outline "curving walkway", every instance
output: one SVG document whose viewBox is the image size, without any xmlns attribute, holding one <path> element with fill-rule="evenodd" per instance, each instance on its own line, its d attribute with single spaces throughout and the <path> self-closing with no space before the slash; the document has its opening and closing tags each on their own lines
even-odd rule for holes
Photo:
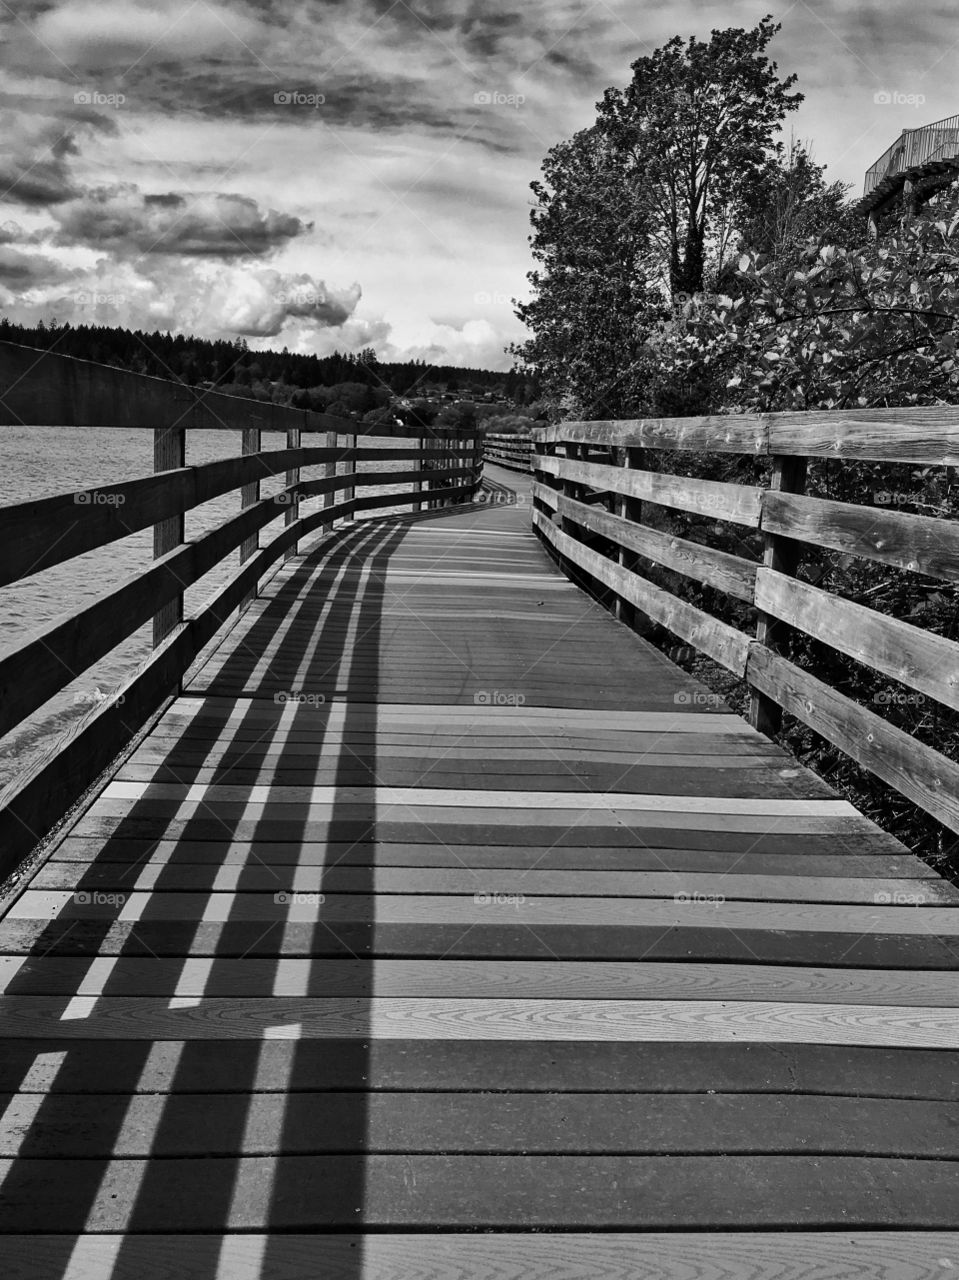
<svg viewBox="0 0 959 1280">
<path fill-rule="evenodd" d="M 288 566 L 253 604 L 13 901 L 1 921 L 0 1265 L 5 1277 L 426 1280 L 667 1277 L 944 1276 L 959 1263 L 959 893 L 561 576 L 529 528 L 528 481 L 492 467 L 488 502 L 352 524 Z"/>
</svg>

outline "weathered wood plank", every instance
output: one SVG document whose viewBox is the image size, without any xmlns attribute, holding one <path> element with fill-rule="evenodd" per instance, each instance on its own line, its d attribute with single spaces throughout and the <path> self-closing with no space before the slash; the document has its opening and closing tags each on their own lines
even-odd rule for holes
<svg viewBox="0 0 959 1280">
<path fill-rule="evenodd" d="M 93 964 L 81 958 L 21 955 L 0 957 L 0 992 L 12 996 L 70 996 L 77 992 L 114 997 L 173 995 L 180 997 L 353 997 L 366 996 L 420 998 L 605 999 L 796 1002 L 954 1008 L 958 1000 L 956 974 L 931 972 L 738 964 L 592 961 L 587 963 L 562 960 L 397 960 L 222 958 L 211 966 L 205 958 L 127 957 Z"/>
<path fill-rule="evenodd" d="M 626 925 L 568 924 L 528 926 L 514 911 L 508 920 L 483 916 L 490 923 L 396 924 L 366 919 L 338 922 L 334 930 L 317 928 L 316 923 L 289 921 L 265 926 L 263 921 L 203 921 L 76 919 L 3 920 L 0 924 L 0 954 L 20 954 L 33 949 L 50 955 L 81 956 L 270 957 L 343 957 L 503 959 L 635 960 L 688 962 L 692 955 L 704 961 L 846 968 L 855 966 L 956 972 L 957 961 L 956 937 L 940 936 L 931 926 L 926 932 L 906 933 L 889 927 L 885 932 L 863 933 L 852 920 L 838 921 L 833 929 L 792 928 L 785 913 L 771 926 L 765 915 L 756 921 L 754 912 L 730 922 L 699 908 L 693 914 Z M 897 919 L 906 921 L 911 913 L 898 910 Z"/>
<path fill-rule="evenodd" d="M 349 998 L 204 998 L 179 1007 L 167 997 L 78 996 L 65 1005 L 63 997 L 0 996 L 0 1037 L 44 1036 L 147 1040 L 224 1038 L 337 1039 L 448 1039 L 641 1041 L 810 1043 L 956 1050 L 959 1046 L 959 1009 L 766 1001 L 587 1000 Z"/>
<path fill-rule="evenodd" d="M 837 596 L 801 581 L 764 567 L 759 569 L 756 580 L 756 602 L 758 607 L 820 641 L 955 710 L 959 710 L 959 643 Z"/>
<path fill-rule="evenodd" d="M 904 513 L 884 507 L 870 507 L 784 493 L 767 493 L 763 500 L 762 528 L 766 531 L 847 554 L 863 557 L 899 568 L 951 581 L 959 581 L 959 523 L 952 520 Z"/>
<path fill-rule="evenodd" d="M 70 1280 L 174 1280 L 185 1275 L 190 1265 L 214 1268 L 225 1257 L 235 1280 L 315 1280 L 319 1274 L 337 1280 L 449 1280 L 467 1276 L 474 1280 L 550 1280 L 563 1275 L 590 1276 L 592 1280 L 634 1280 L 638 1276 L 686 1276 L 693 1280 L 810 1280 L 841 1275 L 847 1280 L 874 1280 L 883 1274 L 901 1280 L 939 1280 L 945 1263 L 955 1257 L 955 1236 L 951 1231 L 845 1231 L 837 1232 L 742 1233 L 568 1232 L 448 1234 L 439 1233 L 303 1234 L 163 1234 L 58 1236 L 8 1235 L 0 1243 L 0 1252 L 9 1280 L 35 1280 L 39 1274 L 55 1275 L 70 1261 Z"/>
<path fill-rule="evenodd" d="M 696 417 L 615 421 L 566 422 L 532 431 L 532 438 L 539 447 L 571 442 L 607 447 L 635 447 L 771 455 L 815 456 L 952 466 L 959 465 L 959 416 L 952 405 L 828 411 L 786 411 L 764 414 L 711 415 Z"/>
<path fill-rule="evenodd" d="M 773 698 L 786 710 L 933 816 L 950 829 L 959 832 L 959 766 L 868 709 L 841 694 L 806 671 L 758 645 L 750 652 L 746 680 Z"/>
<path fill-rule="evenodd" d="M 95 1190 L 89 1187 L 90 1161 L 18 1160 L 16 1178 L 10 1178 L 9 1161 L 0 1163 L 6 1181 L 0 1230 L 39 1231 L 55 1219 L 61 1230 L 118 1231 L 134 1219 L 140 1231 L 209 1231 L 262 1229 L 265 1214 L 273 1231 L 381 1227 L 496 1229 L 573 1229 L 822 1228 L 845 1232 L 857 1227 L 927 1229 L 952 1228 L 959 1189 L 959 1164 L 948 1161 L 806 1156 L 654 1157 L 535 1156 L 341 1155 L 268 1158 L 159 1160 L 151 1164 L 148 1198 L 139 1194 L 146 1172 L 142 1162 L 120 1160 L 107 1165 Z"/>
<path fill-rule="evenodd" d="M 64 920 L 249 921 L 300 923 L 454 924 L 464 926 L 515 924 L 529 928 L 551 925 L 629 927 L 641 926 L 781 929 L 959 937 L 959 912 L 947 905 L 889 903 L 883 900 L 872 904 L 741 902 L 707 895 L 703 900 L 690 895 L 664 899 L 613 899 L 595 896 L 570 898 L 500 891 L 496 873 L 479 882 L 474 895 L 325 893 L 320 890 L 297 893 L 278 885 L 274 894 L 224 891 L 211 893 L 168 892 L 131 889 L 118 894 L 29 888 L 9 907 L 6 919 Z"/>
<path fill-rule="evenodd" d="M 586 1093 L 367 1093 L 254 1092 L 193 1095 L 53 1094 L 38 1119 L 32 1096 L 0 1096 L 0 1159 L 14 1159 L 29 1134 L 29 1159 L 159 1159 L 430 1152 L 501 1155 L 694 1156 L 794 1155 L 959 1160 L 959 1103 L 794 1095 Z M 122 1131 L 117 1134 L 117 1116 L 123 1115 Z"/>
<path fill-rule="evenodd" d="M 641 471 L 568 459 L 544 457 L 538 461 L 538 470 L 564 481 L 571 481 L 599 490 L 607 491 L 754 528 L 759 527 L 763 491 L 757 487 L 724 483 L 655 472 Z"/>
<path fill-rule="evenodd" d="M 959 1102 L 959 1075 L 944 1069 L 949 1057 L 939 1050 L 801 1044 L 712 1043 L 707 1054 L 699 1043 L 639 1042 L 440 1040 L 323 1040 L 210 1040 L 145 1042 L 75 1038 L 47 1040 L 40 1055 L 36 1039 L 6 1039 L 0 1063 L 0 1092 L 28 1095 L 112 1094 L 124 1087 L 131 1097 L 137 1094 L 248 1093 L 254 1081 L 263 1092 L 354 1090 L 359 1078 L 367 1091 L 483 1093 L 572 1093 L 709 1094 L 791 1094 L 832 1097 L 891 1098 Z"/>
<path fill-rule="evenodd" d="M 574 521 L 581 526 L 676 572 L 751 603 L 754 597 L 756 565 L 747 560 L 692 541 L 664 533 L 556 494 L 556 509 L 561 517 Z M 535 494 L 543 486 L 534 486 Z"/>
</svg>

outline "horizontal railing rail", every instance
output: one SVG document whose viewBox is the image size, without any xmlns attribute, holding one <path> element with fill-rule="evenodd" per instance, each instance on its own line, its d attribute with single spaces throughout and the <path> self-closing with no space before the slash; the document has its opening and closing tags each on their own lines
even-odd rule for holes
<svg viewBox="0 0 959 1280">
<path fill-rule="evenodd" d="M 0 737 L 8 734 L 153 619 L 154 652 L 122 687 L 81 717 L 63 739 L 11 783 L 0 797 L 0 875 L 16 865 L 49 831 L 141 729 L 179 691 L 183 675 L 230 618 L 254 596 L 265 574 L 297 552 L 300 540 L 363 512 L 384 508 L 436 506 L 470 499 L 482 478 L 481 446 L 476 436 L 461 430 L 377 425 L 191 389 L 174 383 L 0 342 L 0 434 L 10 426 L 107 427 L 152 431 L 155 472 L 149 476 L 0 507 L 0 589 L 153 526 L 154 560 L 112 589 L 27 635 L 0 654 Z M 240 431 L 243 455 L 194 466 L 185 465 L 188 432 L 211 429 Z M 240 494 L 240 511 L 193 539 L 185 536 L 185 513 L 234 491 Z M 240 568 L 191 617 L 184 617 L 184 592 L 238 550 Z M 262 432 L 283 432 L 285 448 L 263 450 Z M 400 437 L 382 448 L 356 442 L 364 435 Z M 260 481 L 283 475 L 280 491 L 262 497 Z M 284 523 L 261 548 L 260 532 L 282 516 Z M 320 433 L 322 444 L 302 445 L 302 433 Z M 317 479 L 300 477 L 308 466 L 324 469 Z M 321 498 L 320 508 L 305 512 L 302 502 Z"/>
<path fill-rule="evenodd" d="M 806 492 L 810 459 L 952 468 L 959 464 L 959 407 L 563 423 L 534 431 L 533 526 L 569 572 L 602 588 L 622 617 L 634 610 L 744 680 L 751 694 L 751 722 L 768 735 L 778 733 L 785 711 L 952 830 L 959 833 L 959 764 L 786 657 L 789 636 L 803 635 L 949 711 L 959 711 L 959 642 L 823 588 L 798 576 L 804 557 L 829 552 L 940 580 L 945 585 L 959 583 L 959 521 L 952 512 L 931 516 L 817 497 Z M 761 484 L 703 480 L 651 470 L 651 462 L 663 451 L 741 454 L 764 461 L 769 473 Z M 643 560 L 752 607 L 756 620 L 751 634 L 643 576 Z M 651 526 L 645 503 L 662 508 L 699 535 L 732 524 L 754 539 L 755 555 L 741 555 Z"/>
<path fill-rule="evenodd" d="M 498 465 L 527 473 L 531 470 L 532 438 L 526 435 L 495 434 L 490 433 L 483 436 L 483 455 L 485 459 Z"/>
</svg>

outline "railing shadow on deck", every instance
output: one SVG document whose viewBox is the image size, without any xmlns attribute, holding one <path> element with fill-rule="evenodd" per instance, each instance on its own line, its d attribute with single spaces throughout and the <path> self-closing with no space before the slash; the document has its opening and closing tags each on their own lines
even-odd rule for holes
<svg viewBox="0 0 959 1280">
<path fill-rule="evenodd" d="M 130 994 L 124 975 L 124 959 L 163 956 L 184 959 L 149 1002 L 156 1007 L 169 1000 L 161 1048 L 164 1071 L 156 1073 L 157 1046 L 149 1039 L 122 1042 L 117 1051 L 108 1039 L 97 1041 L 97 1003 L 83 1013 L 98 1046 L 111 1094 L 98 1094 L 98 1150 L 117 1141 L 127 1118 L 128 1096 L 136 1093 L 145 1073 L 166 1074 L 169 1091 L 152 1134 L 146 1135 L 149 1153 L 175 1150 L 202 1158 L 184 1165 L 153 1158 L 136 1186 L 120 1192 L 127 1199 L 123 1238 L 110 1273 L 131 1274 L 142 1254 L 136 1235 L 164 1230 L 163 1214 L 179 1204 L 178 1231 L 227 1232 L 237 1199 L 247 1220 L 258 1212 L 265 1232 L 363 1222 L 364 1152 L 367 1138 L 366 1090 L 371 1077 L 366 997 L 372 996 L 376 922 L 372 917 L 377 835 L 375 806 L 358 815 L 355 797 L 345 810 L 336 795 L 344 787 L 376 783 L 376 734 L 369 731 L 371 664 L 377 652 L 386 586 L 378 570 L 385 567 L 404 534 L 391 523 L 350 529 L 333 548 L 321 547 L 305 558 L 283 586 L 300 607 L 291 613 L 286 599 L 268 604 L 222 669 L 223 676 L 248 680 L 264 649 L 279 637 L 271 660 L 302 659 L 302 640 L 283 638 L 282 631 L 302 613 L 305 625 L 316 619 L 316 647 L 329 635 L 338 640 L 345 625 L 363 639 L 363 663 L 358 679 L 351 672 L 352 652 L 340 652 L 336 697 L 308 716 L 317 740 L 308 748 L 337 777 L 329 822 L 311 824 L 307 805 L 282 804 L 282 820 L 268 799 L 259 818 L 236 824 L 211 814 L 202 801 L 181 820 L 171 813 L 179 848 L 168 858 L 151 891 L 161 895 L 178 884 L 177 873 L 193 855 L 189 841 L 251 843 L 244 871 L 268 867 L 254 852 L 258 842 L 282 841 L 298 851 L 307 842 L 328 843 L 329 858 L 308 875 L 309 863 L 275 866 L 276 893 L 292 895 L 295 875 L 299 891 L 325 895 L 330 870 L 350 866 L 356 919 L 291 922 L 287 906 L 276 905 L 274 920 L 244 918 L 236 903 L 222 925 L 152 916 L 149 900 L 116 949 L 118 960 L 101 988 L 104 997 Z M 344 1041 L 297 1038 L 297 1027 L 253 1028 L 258 1039 L 189 1039 L 201 1000 L 177 997 L 180 978 L 188 957 L 210 956 L 206 998 L 238 993 L 218 961 L 251 956 L 276 963 L 283 956 L 352 958 L 352 1037 Z M 55 1047 L 65 1055 L 4 1182 L 7 1216 L 20 1209 L 34 1226 L 54 1224 L 64 1234 L 61 1275 L 66 1273 L 76 1236 L 88 1226 L 112 1163 L 106 1158 L 50 1160 L 49 1134 L 71 1119 L 69 1091 L 79 1078 L 90 1084 L 89 1041 L 63 1040 Z M 272 727 L 263 728 L 262 709 L 276 706 L 272 697 L 251 698 L 237 722 L 219 732 L 212 726 L 206 743 L 191 736 L 188 723 L 179 742 L 189 741 L 197 757 L 159 770 L 162 778 L 193 785 L 214 753 L 213 784 L 226 784 L 268 748 L 275 758 L 267 766 L 279 782 L 284 764 L 295 760 L 299 769 L 304 747 L 292 736 L 278 743 Z M 245 1186 L 230 1153 L 241 1151 L 258 1091 L 291 1092 L 272 1152 L 330 1155 L 329 1178 L 306 1187 L 290 1161 L 278 1165 L 272 1180 L 262 1168 L 247 1165 Z M 103 887 L 102 868 L 120 851 L 129 856 L 131 843 L 142 844 L 142 859 L 118 869 L 116 883 L 137 874 L 161 837 L 149 787 L 127 816 L 119 820 L 76 892 Z M 118 936 L 114 919 L 80 921 L 79 937 L 61 917 L 42 930 L 31 955 L 90 955 Z M 212 1078 L 237 1104 L 219 1124 L 206 1124 L 191 1148 L 190 1136 L 197 1127 L 197 1092 L 209 1089 Z M 192 1241 L 189 1263 L 191 1276 L 226 1276 L 230 1271 L 219 1240 Z M 363 1274 L 363 1251 L 359 1243 L 340 1267 L 340 1276 Z M 260 1264 L 263 1274 L 280 1274 L 284 1262 L 268 1242 Z M 210 873 L 206 904 L 224 862 L 214 856 L 201 864 Z M 44 1152 L 48 1177 L 38 1197 L 37 1167 L 30 1157 Z M 32 989 L 28 965 L 24 978 L 8 985 L 8 995 L 26 994 Z M 261 970 L 257 995 L 272 996 L 273 985 Z M 355 575 L 340 575 L 360 563 L 370 571 L 359 585 Z M 305 994 L 323 990 L 310 974 Z M 177 1043 L 177 1023 L 183 1022 L 184 1042 Z M 31 1067 L 33 1053 L 25 1053 L 24 1072 Z M 342 711 L 328 733 L 331 712 Z"/>
<path fill-rule="evenodd" d="M 85 607 L 66 614 L 0 657 L 0 737 L 10 732 L 153 618 L 154 653 L 115 695 L 77 723 L 71 732 L 0 796 L 0 876 L 7 875 L 41 841 L 177 689 L 182 676 L 233 615 L 254 597 L 263 578 L 296 552 L 300 541 L 366 511 L 405 505 L 417 510 L 470 498 L 482 472 L 475 435 L 453 428 L 376 427 L 377 436 L 399 436 L 399 444 L 373 448 L 357 442 L 365 428 L 354 421 L 230 396 L 0 342 L 0 430 L 7 425 L 101 426 L 153 434 L 155 475 L 119 484 L 0 507 L 0 588 L 153 526 L 155 555 L 152 565 Z M 199 466 L 187 466 L 186 435 L 196 429 L 230 431 L 242 435 L 242 455 Z M 185 538 L 185 513 L 232 491 L 240 491 L 241 513 L 194 539 Z M 184 617 L 184 591 L 238 551 L 241 568 L 199 613 Z M 263 432 L 284 432 L 286 448 L 262 450 Z M 283 476 L 282 490 L 262 499 L 260 481 Z M 259 532 L 283 517 L 283 524 L 262 547 Z M 321 478 L 302 480 L 302 467 L 323 467 Z M 321 446 L 303 446 L 302 434 L 321 433 Z M 301 502 L 320 497 L 322 508 L 304 513 Z M 399 463 L 385 470 L 362 470 L 364 463 Z"/>
</svg>

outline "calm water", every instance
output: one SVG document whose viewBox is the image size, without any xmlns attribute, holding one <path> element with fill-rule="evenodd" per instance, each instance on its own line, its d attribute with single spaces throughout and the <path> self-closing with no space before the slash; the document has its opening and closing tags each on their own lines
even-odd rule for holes
<svg viewBox="0 0 959 1280">
<path fill-rule="evenodd" d="M 99 429 L 0 428 L 0 506 L 137 478 L 152 473 L 152 432 Z M 153 528 L 149 528 L 0 590 L 0 653 L 23 642 L 28 634 L 102 595 L 147 566 L 152 558 Z M 0 740 L 0 789 L 61 737 L 93 704 L 114 690 L 150 652 L 152 624 L 148 624 L 72 683 L 11 734 Z M 223 431 L 192 431 L 187 434 L 187 464 L 193 465 L 239 454 L 238 433 Z M 194 537 L 239 511 L 239 495 L 234 491 L 186 513 L 186 538 Z M 201 605 L 238 568 L 238 550 L 186 592 L 186 611 Z M 283 488 L 283 475 L 262 481 L 263 496 Z M 367 445 L 410 447 L 414 441 L 367 439 Z M 273 523 L 260 532 L 261 545 L 267 543 L 280 525 Z M 282 436 L 265 436 L 265 448 L 282 448 Z M 303 470 L 304 480 L 322 474 L 320 467 Z M 313 510 L 319 499 L 302 504 L 301 510 Z M 400 468 L 409 464 L 394 462 L 385 465 Z"/>
</svg>

